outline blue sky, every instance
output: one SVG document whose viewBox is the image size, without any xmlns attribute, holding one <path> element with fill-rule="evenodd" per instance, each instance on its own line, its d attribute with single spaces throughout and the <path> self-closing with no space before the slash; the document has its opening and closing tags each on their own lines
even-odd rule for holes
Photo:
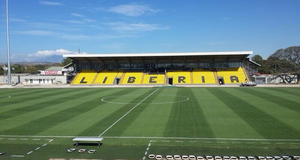
<svg viewBox="0 0 300 160">
<path fill-rule="evenodd" d="M 250 50 L 266 58 L 280 48 L 285 48 L 289 46 L 300 45 L 300 0 L 211 0 L 207 1 L 195 0 L 155 0 L 147 1 L 105 0 L 52 0 L 9 0 L 10 10 L 10 33 L 12 61 L 29 61 L 41 58 L 47 59 L 52 56 L 76 52 L 79 47 L 83 53 L 117 53 L 150 52 L 182 52 L 205 51 L 227 51 Z M 5 1 L 1 0 L 0 5 L 0 62 L 6 62 L 6 36 Z"/>
</svg>

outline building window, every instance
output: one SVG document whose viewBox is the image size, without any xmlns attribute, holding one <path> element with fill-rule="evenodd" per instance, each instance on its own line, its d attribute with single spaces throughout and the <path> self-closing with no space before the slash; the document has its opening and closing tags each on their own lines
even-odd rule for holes
<svg viewBox="0 0 300 160">
<path fill-rule="evenodd" d="M 30 83 L 33 83 L 33 79 L 30 79 Z"/>
</svg>

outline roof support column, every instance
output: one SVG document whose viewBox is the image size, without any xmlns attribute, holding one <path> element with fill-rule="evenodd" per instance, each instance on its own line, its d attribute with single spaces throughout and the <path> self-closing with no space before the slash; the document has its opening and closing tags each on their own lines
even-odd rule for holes
<svg viewBox="0 0 300 160">
<path fill-rule="evenodd" d="M 229 68 L 229 62 L 230 54 L 227 58 L 227 64 L 226 68 Z"/>
<path fill-rule="evenodd" d="M 213 56 L 212 63 L 212 68 L 215 69 L 215 56 Z"/>
<path fill-rule="evenodd" d="M 200 57 L 199 55 L 198 59 L 197 63 L 198 61 L 197 67 L 198 65 L 198 69 L 200 69 L 200 63 L 199 65 L 200 61 Z"/>
</svg>

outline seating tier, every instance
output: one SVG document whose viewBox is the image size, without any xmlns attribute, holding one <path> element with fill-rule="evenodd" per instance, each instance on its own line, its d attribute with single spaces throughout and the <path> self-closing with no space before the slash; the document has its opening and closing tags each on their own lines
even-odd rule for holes
<svg viewBox="0 0 300 160">
<path fill-rule="evenodd" d="M 202 71 L 198 70 L 199 71 L 193 71 L 193 80 L 194 84 L 215 84 L 215 80 L 214 76 L 213 71 L 209 71 L 203 70 Z"/>
<path fill-rule="evenodd" d="M 143 73 L 141 72 L 126 72 L 122 82 L 122 84 L 141 84 L 141 81 Z"/>
<path fill-rule="evenodd" d="M 240 67 L 236 68 L 230 68 L 226 70 L 222 70 L 217 72 L 218 77 L 223 77 L 224 81 L 225 84 L 229 84 L 244 83 L 246 80 L 246 78 L 242 68 Z"/>
<path fill-rule="evenodd" d="M 190 73 L 191 75 L 190 71 L 175 71 L 173 72 L 168 72 L 167 74 L 168 78 L 171 78 L 172 76 L 173 80 L 173 84 L 191 84 L 191 77 Z"/>
<path fill-rule="evenodd" d="M 73 84 L 78 85 L 78 84 L 80 85 L 82 84 L 87 85 L 91 84 L 94 78 L 97 74 L 97 72 L 95 71 L 88 71 L 84 70 L 80 72 L 74 81 Z"/>
</svg>

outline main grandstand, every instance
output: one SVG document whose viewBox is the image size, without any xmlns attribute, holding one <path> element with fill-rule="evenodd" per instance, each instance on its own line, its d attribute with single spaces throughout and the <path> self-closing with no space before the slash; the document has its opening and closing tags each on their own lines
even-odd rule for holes
<svg viewBox="0 0 300 160">
<path fill-rule="evenodd" d="M 140 53 L 118 54 L 75 54 L 63 55 L 65 57 L 71 58 L 76 65 L 76 75 L 71 83 L 73 85 L 182 85 L 229 84 L 239 84 L 250 80 L 249 75 L 256 71 L 258 65 L 247 58 L 253 51 L 234 51 L 232 52 L 197 52 L 175 53 Z"/>
</svg>

